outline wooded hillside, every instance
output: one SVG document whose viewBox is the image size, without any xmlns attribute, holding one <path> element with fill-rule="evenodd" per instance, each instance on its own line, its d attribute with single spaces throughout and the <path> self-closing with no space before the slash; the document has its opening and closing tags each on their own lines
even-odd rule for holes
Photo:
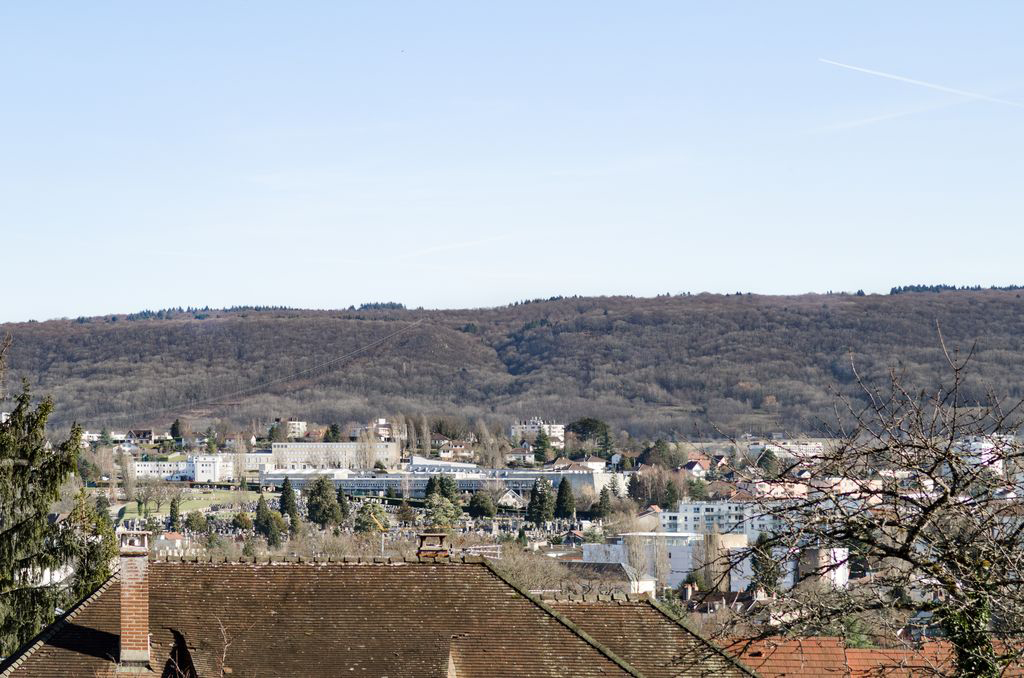
<svg viewBox="0 0 1024 678">
<path fill-rule="evenodd" d="M 460 414 L 495 421 L 536 414 L 564 421 L 591 414 L 643 436 L 707 433 L 712 422 L 731 432 L 814 431 L 820 418 L 830 417 L 834 389 L 854 393 L 851 356 L 861 374 L 877 380 L 891 367 L 902 369 L 915 384 L 933 384 L 944 363 L 936 332 L 938 321 L 949 345 L 965 349 L 978 342 L 968 391 L 980 395 L 987 389 L 1019 398 L 1024 392 L 1024 303 L 1019 292 L 988 290 L 881 296 L 819 295 L 789 297 L 697 295 L 639 299 L 622 297 L 558 299 L 491 309 L 430 311 L 397 309 L 332 311 L 246 310 L 173 313 L 162 318 L 153 313 L 0 325 L 13 336 L 8 379 L 29 378 L 36 393 L 54 395 L 59 426 L 78 420 L 89 428 L 164 425 L 178 416 L 219 416 L 241 424 L 276 416 L 293 416 L 317 422 L 344 421 L 391 414 Z M 344 356 L 379 341 L 348 359 Z"/>
</svg>

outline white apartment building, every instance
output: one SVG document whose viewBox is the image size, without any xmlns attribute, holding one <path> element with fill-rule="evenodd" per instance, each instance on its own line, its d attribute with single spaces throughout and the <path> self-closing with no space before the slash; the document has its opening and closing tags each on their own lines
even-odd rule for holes
<svg viewBox="0 0 1024 678">
<path fill-rule="evenodd" d="M 753 541 L 763 532 L 767 532 L 782 527 L 778 519 L 763 515 L 765 506 L 756 502 L 746 501 L 714 500 L 699 501 L 681 500 L 676 511 L 665 511 L 660 514 L 661 528 L 668 532 L 697 533 L 709 533 L 715 530 L 723 534 L 743 533 Z"/>
<path fill-rule="evenodd" d="M 155 478 L 176 481 L 187 481 L 217 483 L 235 481 L 235 460 L 232 455 L 194 455 L 183 461 L 131 461 L 128 472 L 136 478 Z"/>
<path fill-rule="evenodd" d="M 553 448 L 564 449 L 565 431 L 565 425 L 545 422 L 537 416 L 527 421 L 517 421 L 510 426 L 510 436 L 513 441 L 524 439 L 531 441 L 542 429 L 549 439 Z"/>
<path fill-rule="evenodd" d="M 756 442 L 748 444 L 748 454 L 752 459 L 756 459 L 766 451 L 770 451 L 777 457 L 795 459 L 808 462 L 819 458 L 825 453 L 825 446 L 823 442 L 817 441 L 797 441 L 781 440 L 774 442 Z"/>
<path fill-rule="evenodd" d="M 323 442 L 273 443 L 271 449 L 271 464 L 279 470 L 372 469 L 378 461 L 390 468 L 397 466 L 402 461 L 398 442 L 382 442 L 378 440 L 370 442 L 343 442 L 327 443 Z"/>
<path fill-rule="evenodd" d="M 287 436 L 290 438 L 300 438 L 306 436 L 307 432 L 307 422 L 288 419 L 285 423 L 287 427 Z"/>
</svg>

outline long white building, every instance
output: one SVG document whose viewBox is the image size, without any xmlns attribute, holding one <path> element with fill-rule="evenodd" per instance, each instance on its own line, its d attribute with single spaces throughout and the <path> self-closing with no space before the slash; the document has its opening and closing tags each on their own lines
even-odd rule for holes
<svg viewBox="0 0 1024 678">
<path fill-rule="evenodd" d="M 287 475 L 293 485 L 300 488 L 311 479 L 324 474 L 332 479 L 337 487 L 343 487 L 349 494 L 366 495 L 380 495 L 388 491 L 410 497 L 424 497 L 427 483 L 433 475 L 446 474 L 453 478 L 461 492 L 475 492 L 487 487 L 499 485 L 526 496 L 539 478 L 547 479 L 555 489 L 563 481 L 569 481 L 575 493 L 587 492 L 596 497 L 604 487 L 617 480 L 620 487 L 626 487 L 628 478 L 626 474 L 603 471 L 581 470 L 484 469 L 474 464 L 441 461 L 414 456 L 405 470 L 388 472 L 373 472 L 344 469 L 298 469 L 266 468 L 260 472 L 260 483 L 265 486 L 280 486 Z"/>
<path fill-rule="evenodd" d="M 378 461 L 390 468 L 396 467 L 401 461 L 399 442 L 374 440 L 369 442 L 297 442 L 273 443 L 271 449 L 271 462 L 276 469 L 285 470 L 307 470 L 372 469 Z"/>
</svg>

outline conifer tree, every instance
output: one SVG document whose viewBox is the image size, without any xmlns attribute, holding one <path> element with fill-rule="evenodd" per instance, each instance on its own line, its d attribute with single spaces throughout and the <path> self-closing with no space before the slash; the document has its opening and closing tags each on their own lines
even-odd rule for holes
<svg viewBox="0 0 1024 678">
<path fill-rule="evenodd" d="M 289 518 L 290 524 L 290 530 L 293 535 L 298 531 L 300 520 L 296 498 L 289 478 L 285 476 L 282 486 L 280 503 L 281 513 Z"/>
<path fill-rule="evenodd" d="M 343 487 L 339 486 L 337 490 L 337 500 L 340 510 L 341 522 L 345 521 L 349 518 L 350 512 L 350 506 L 349 501 Z"/>
<path fill-rule="evenodd" d="M 170 518 L 171 530 L 176 532 L 181 530 L 180 505 L 180 501 L 178 496 L 173 496 L 170 502 L 169 513 Z"/>
<path fill-rule="evenodd" d="M 48 569 L 58 570 L 68 564 L 75 555 L 74 549 L 60 534 L 60 525 L 48 519 L 52 504 L 59 498 L 61 486 L 76 469 L 80 446 L 81 429 L 75 425 L 68 439 L 55 445 L 48 443 L 45 433 L 46 422 L 53 409 L 52 401 L 47 399 L 33 408 L 29 387 L 25 382 L 7 421 L 0 423 L 0 656 L 7 656 L 54 619 L 55 609 L 61 602 L 61 589 L 53 585 L 41 585 L 30 573 Z"/>
<path fill-rule="evenodd" d="M 254 522 L 254 528 L 257 533 L 266 537 L 269 531 L 271 521 L 270 510 L 266 501 L 265 497 L 261 492 L 256 509 Z"/>
<path fill-rule="evenodd" d="M 473 494 L 468 506 L 468 513 L 475 518 L 492 517 L 496 515 L 497 510 L 491 497 L 485 492 L 479 491 Z"/>
<path fill-rule="evenodd" d="M 439 487 L 441 495 L 457 506 L 460 502 L 460 494 L 458 488 L 457 483 L 453 477 L 449 475 L 441 474 L 439 481 Z"/>
<path fill-rule="evenodd" d="M 567 479 L 563 478 L 559 484 L 554 512 L 554 516 L 563 519 L 572 519 L 575 515 L 575 500 L 571 485 Z"/>
<path fill-rule="evenodd" d="M 438 476 L 433 475 L 428 479 L 425 491 L 425 497 L 429 497 L 431 495 L 440 491 L 439 486 Z"/>
<path fill-rule="evenodd" d="M 542 427 L 536 435 L 533 444 L 534 452 L 536 461 L 543 462 L 547 461 L 551 453 L 551 446 L 550 439 Z"/>
<path fill-rule="evenodd" d="M 611 493 L 607 484 L 600 492 L 596 513 L 598 518 L 604 518 L 611 514 L 612 509 L 611 500 Z"/>
<path fill-rule="evenodd" d="M 341 509 L 337 500 L 336 492 L 331 479 L 325 476 L 319 476 L 307 488 L 306 498 L 308 519 L 323 529 L 330 525 L 338 525 L 342 520 Z"/>
<path fill-rule="evenodd" d="M 74 573 L 64 607 L 72 605 L 92 593 L 112 575 L 114 563 L 118 555 L 117 539 L 109 516 L 101 512 L 94 503 L 89 501 L 83 488 L 76 496 L 74 506 L 65 523 L 65 529 L 62 534 L 69 540 L 71 550 L 74 555 Z"/>
<path fill-rule="evenodd" d="M 377 532 L 388 529 L 390 525 L 387 515 L 381 505 L 373 502 L 364 502 L 357 514 L 355 520 L 355 530 L 362 533 L 373 532 Z"/>
<path fill-rule="evenodd" d="M 680 497 L 679 487 L 673 478 L 669 478 L 666 482 L 662 498 L 663 509 L 670 510 L 674 510 L 679 501 Z"/>
<path fill-rule="evenodd" d="M 528 521 L 532 522 L 536 525 L 540 525 L 553 518 L 555 501 L 549 482 L 544 478 L 536 480 L 531 490 L 529 503 L 527 509 L 526 516 Z"/>
</svg>

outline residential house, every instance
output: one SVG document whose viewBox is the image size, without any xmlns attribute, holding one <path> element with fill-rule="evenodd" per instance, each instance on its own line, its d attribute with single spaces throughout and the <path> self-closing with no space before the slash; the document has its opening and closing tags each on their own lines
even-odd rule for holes
<svg viewBox="0 0 1024 678">
<path fill-rule="evenodd" d="M 535 457 L 532 445 L 527 441 L 523 440 L 518 446 L 514 447 L 505 454 L 505 458 L 506 464 L 516 463 L 519 464 L 531 464 L 535 462 Z"/>
</svg>

